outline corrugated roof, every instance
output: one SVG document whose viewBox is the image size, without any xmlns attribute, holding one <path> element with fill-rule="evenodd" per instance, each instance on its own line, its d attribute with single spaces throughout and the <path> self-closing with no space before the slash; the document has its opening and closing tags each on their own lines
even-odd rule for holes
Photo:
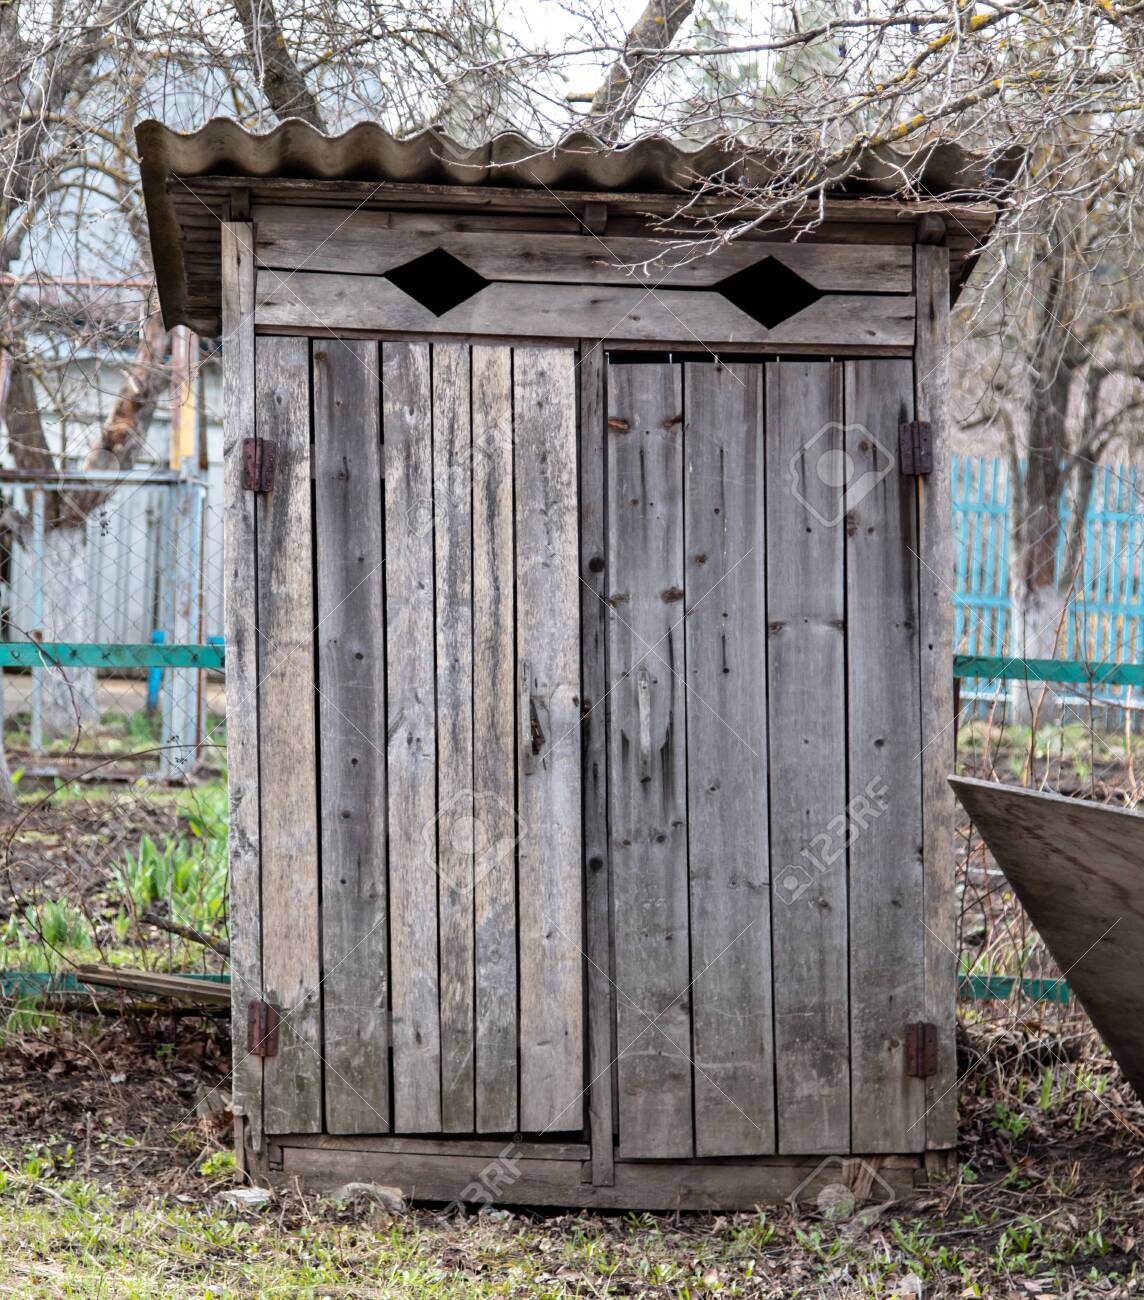
<svg viewBox="0 0 1144 1300">
<path fill-rule="evenodd" d="M 218 118 L 192 133 L 180 133 L 153 119 L 139 124 L 136 136 L 156 274 L 166 323 L 186 323 L 203 334 L 218 330 L 217 220 L 203 226 L 205 214 L 221 217 L 220 198 L 194 186 L 195 178 L 232 178 L 247 185 L 285 181 L 382 183 L 395 187 L 484 187 L 506 191 L 628 197 L 680 195 L 703 188 L 763 186 L 779 174 L 775 160 L 734 140 L 719 140 L 697 147 L 652 135 L 612 149 L 586 131 L 574 131 L 553 145 L 539 145 L 514 132 L 501 133 L 482 145 L 466 146 L 433 129 L 399 140 L 375 123 L 362 122 L 339 136 L 328 136 L 299 120 L 288 120 L 266 134 L 251 133 L 234 121 Z M 926 198 L 952 204 L 997 197 L 1012 169 L 993 165 L 953 143 L 931 143 L 909 153 L 884 146 L 864 152 L 858 167 L 831 187 L 832 198 Z"/>
<path fill-rule="evenodd" d="M 218 175 L 458 185 L 491 185 L 571 191 L 686 192 L 705 182 L 758 186 L 774 179 L 778 170 L 773 158 L 727 138 L 695 147 L 660 136 L 649 136 L 612 148 L 585 130 L 573 131 L 551 146 L 540 145 L 515 132 L 501 133 L 481 145 L 466 146 L 433 129 L 400 140 L 373 122 L 362 122 L 340 135 L 328 136 L 299 120 L 287 120 L 266 134 L 251 133 L 232 120 L 219 118 L 190 134 L 177 133 L 156 120 L 142 122 L 135 133 L 145 177 Z M 845 194 L 897 194 L 907 190 L 931 196 L 979 197 L 995 193 L 1004 180 L 994 166 L 955 143 L 928 143 L 909 153 L 887 146 L 866 149 L 858 166 L 839 186 Z"/>
</svg>

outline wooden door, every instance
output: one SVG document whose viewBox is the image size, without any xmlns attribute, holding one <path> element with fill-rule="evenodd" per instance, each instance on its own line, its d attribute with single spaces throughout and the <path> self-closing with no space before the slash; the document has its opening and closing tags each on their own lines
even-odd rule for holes
<svg viewBox="0 0 1144 1300">
<path fill-rule="evenodd" d="M 906 361 L 716 362 L 710 354 L 675 362 L 629 357 L 606 366 L 604 458 L 608 828 L 614 1021 L 615 1126 L 619 1159 L 900 1151 L 924 1149 L 924 1082 L 905 1073 L 905 1025 L 925 1018 L 915 486 L 895 464 L 898 424 L 913 417 L 913 367 Z"/>
<path fill-rule="evenodd" d="M 263 1115 L 266 1133 L 565 1133 L 583 1126 L 579 622 L 575 357 L 573 349 L 257 337 L 257 434 L 276 445 L 275 483 L 256 505 L 262 987 L 284 1013 L 278 1051 L 263 1062 Z"/>
</svg>

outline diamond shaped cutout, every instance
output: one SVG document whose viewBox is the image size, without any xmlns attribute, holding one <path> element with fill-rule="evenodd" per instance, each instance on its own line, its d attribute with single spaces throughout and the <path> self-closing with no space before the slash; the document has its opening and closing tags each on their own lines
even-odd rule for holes
<svg viewBox="0 0 1144 1300">
<path fill-rule="evenodd" d="M 772 329 L 824 296 L 822 292 L 773 257 L 769 256 L 717 282 L 713 287 L 739 309 L 767 328 Z"/>
<path fill-rule="evenodd" d="M 443 249 L 437 248 L 387 272 L 385 277 L 410 297 L 439 317 L 445 314 L 484 289 L 490 282 Z"/>
</svg>

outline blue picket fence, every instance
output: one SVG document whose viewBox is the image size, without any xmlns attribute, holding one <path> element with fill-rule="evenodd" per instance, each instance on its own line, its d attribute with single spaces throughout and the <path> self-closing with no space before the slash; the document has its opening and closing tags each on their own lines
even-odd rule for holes
<svg viewBox="0 0 1144 1300">
<path fill-rule="evenodd" d="M 1057 657 L 1089 661 L 1138 663 L 1144 660 L 1144 479 L 1136 468 L 1111 465 L 1098 469 L 1086 518 L 1083 557 L 1073 580 L 1062 642 Z M 953 457 L 952 498 L 955 545 L 955 653 L 999 655 L 1009 653 L 1009 577 L 1012 493 L 1008 465 L 999 457 Z M 985 682 L 965 682 L 962 697 L 993 701 L 1000 688 Z M 1062 503 L 1062 527 L 1057 559 L 1059 571 L 1064 568 L 1070 502 Z M 1128 687 L 1101 687 L 1100 700 L 1123 701 Z"/>
</svg>

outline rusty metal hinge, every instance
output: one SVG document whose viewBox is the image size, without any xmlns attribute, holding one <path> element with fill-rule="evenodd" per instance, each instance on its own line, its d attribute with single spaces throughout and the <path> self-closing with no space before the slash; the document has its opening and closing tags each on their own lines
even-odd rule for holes
<svg viewBox="0 0 1144 1300">
<path fill-rule="evenodd" d="M 274 443 L 263 438 L 248 438 L 243 440 L 242 451 L 242 483 L 244 490 L 260 493 L 266 493 L 272 490 L 276 457 L 276 447 Z"/>
<path fill-rule="evenodd" d="M 937 1073 L 938 1044 L 936 1024 L 928 1022 L 916 1022 L 906 1025 L 906 1072 L 908 1076 L 918 1078 L 929 1078 Z"/>
<path fill-rule="evenodd" d="M 899 444 L 900 464 L 902 473 L 915 476 L 933 473 L 934 467 L 932 433 L 931 423 L 924 421 L 901 422 L 899 429 Z"/>
<path fill-rule="evenodd" d="M 281 1015 L 277 1005 L 263 1001 L 251 1001 L 248 1005 L 247 1050 L 250 1054 L 261 1057 L 277 1056 Z"/>
</svg>

